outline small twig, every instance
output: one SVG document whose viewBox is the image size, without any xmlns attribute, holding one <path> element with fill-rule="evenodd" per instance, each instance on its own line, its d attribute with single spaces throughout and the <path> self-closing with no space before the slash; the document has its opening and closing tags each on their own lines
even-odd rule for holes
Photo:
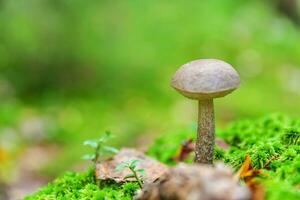
<svg viewBox="0 0 300 200">
<path fill-rule="evenodd" d="M 267 169 L 271 163 L 272 161 L 276 160 L 281 156 L 278 155 L 276 155 L 272 157 L 265 163 L 266 164 L 262 167 L 265 168 Z"/>
</svg>

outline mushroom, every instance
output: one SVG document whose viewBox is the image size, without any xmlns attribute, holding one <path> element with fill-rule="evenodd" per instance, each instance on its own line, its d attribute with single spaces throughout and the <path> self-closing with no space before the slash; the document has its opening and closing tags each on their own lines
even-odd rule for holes
<svg viewBox="0 0 300 200">
<path fill-rule="evenodd" d="M 229 64 L 223 61 L 215 59 L 200 59 L 198 60 L 192 61 L 185 64 L 178 69 L 172 79 L 171 84 L 175 89 L 188 98 L 198 100 L 199 104 L 198 111 L 198 129 L 195 152 L 195 163 L 212 164 L 213 162 L 214 151 L 215 127 L 214 116 L 213 99 L 225 96 L 239 87 L 240 83 L 240 79 L 236 70 Z"/>
</svg>

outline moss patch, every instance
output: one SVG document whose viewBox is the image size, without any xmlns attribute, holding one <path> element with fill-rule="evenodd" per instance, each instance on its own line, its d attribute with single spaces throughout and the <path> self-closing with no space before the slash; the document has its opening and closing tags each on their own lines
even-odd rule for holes
<svg viewBox="0 0 300 200">
<path fill-rule="evenodd" d="M 85 173 L 79 173 L 69 172 L 58 178 L 47 186 L 41 189 L 34 194 L 25 198 L 25 200 L 78 200 L 109 200 L 113 199 L 128 200 L 132 199 L 135 191 L 139 188 L 137 184 L 133 183 L 117 184 L 113 182 L 101 182 L 97 185 L 93 177 L 93 172 L 94 171 L 90 170 Z"/>
<path fill-rule="evenodd" d="M 237 170 L 241 165 L 245 159 L 246 154 L 250 155 L 254 168 L 259 169 L 264 168 L 264 176 L 259 178 L 264 185 L 267 193 L 267 199 L 300 199 L 300 190 L 299 186 L 300 182 L 300 119 L 292 119 L 284 115 L 278 114 L 274 114 L 254 120 L 243 120 L 232 123 L 225 131 L 218 130 L 216 135 L 230 145 L 229 149 L 225 150 L 216 145 L 215 160 L 222 160 Z M 180 143 L 184 140 L 195 137 L 195 132 L 179 132 L 174 134 L 164 136 L 156 141 L 150 149 L 148 153 L 161 161 L 171 165 L 175 163 L 172 158 L 176 153 L 179 147 Z"/>
<path fill-rule="evenodd" d="M 241 166 L 247 153 L 251 157 L 253 166 L 258 169 L 264 168 L 264 176 L 258 178 L 264 186 L 267 194 L 267 199 L 273 200 L 286 199 L 292 200 L 300 199 L 300 191 L 299 187 L 300 181 L 300 119 L 292 119 L 286 116 L 278 114 L 274 114 L 255 120 L 244 120 L 238 121 L 232 124 L 225 130 L 217 130 L 217 135 L 231 146 L 226 150 L 222 149 L 216 145 L 215 160 L 222 160 L 233 167 L 236 171 Z M 27 200 L 45 200 L 60 199 L 58 200 L 71 199 L 116 199 L 124 200 L 131 199 L 138 187 L 136 183 L 127 183 L 122 185 L 114 183 L 106 183 L 102 182 L 99 186 L 94 182 L 91 171 L 84 173 L 67 173 L 39 191 L 31 196 L 24 199 Z M 191 129 L 168 134 L 164 134 L 161 138 L 157 139 L 149 150 L 148 154 L 169 165 L 175 164 L 172 158 L 177 152 L 181 142 L 187 139 L 196 137 L 195 130 Z M 190 158 L 188 162 L 193 161 Z"/>
</svg>

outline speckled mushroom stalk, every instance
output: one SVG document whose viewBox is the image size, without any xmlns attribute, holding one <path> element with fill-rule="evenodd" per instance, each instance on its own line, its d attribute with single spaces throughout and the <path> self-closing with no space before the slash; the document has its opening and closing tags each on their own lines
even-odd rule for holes
<svg viewBox="0 0 300 200">
<path fill-rule="evenodd" d="M 214 146 L 215 136 L 215 125 L 214 112 L 213 99 L 207 99 L 205 100 L 199 100 L 198 113 L 198 127 L 196 145 L 195 158 L 195 162 L 200 163 L 210 164 L 213 163 Z"/>
<path fill-rule="evenodd" d="M 216 59 L 201 59 L 199 60 L 192 61 L 180 67 L 175 74 L 172 79 L 171 85 L 182 94 L 188 98 L 198 100 L 199 104 L 198 117 L 198 130 L 195 153 L 195 163 L 211 164 L 213 163 L 215 136 L 215 129 L 214 112 L 213 99 L 225 96 L 239 87 L 240 79 L 238 74 L 230 64 Z"/>
</svg>

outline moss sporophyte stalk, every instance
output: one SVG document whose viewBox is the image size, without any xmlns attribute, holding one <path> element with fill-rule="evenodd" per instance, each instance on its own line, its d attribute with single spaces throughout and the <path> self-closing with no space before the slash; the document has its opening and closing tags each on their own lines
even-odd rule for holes
<svg viewBox="0 0 300 200">
<path fill-rule="evenodd" d="M 280 200 L 285 199 L 294 200 L 298 200 L 300 196 L 299 186 L 300 182 L 300 143 L 299 139 L 300 129 L 300 119 L 294 119 L 281 114 L 272 114 L 261 118 L 252 120 L 242 120 L 232 123 L 226 130 L 217 130 L 216 134 L 217 138 L 224 140 L 229 146 L 226 150 L 217 145 L 215 147 L 214 160 L 221 160 L 237 170 L 241 167 L 247 154 L 251 157 L 253 167 L 256 169 L 262 169 L 264 176 L 257 177 L 258 181 L 262 184 L 266 192 L 266 199 L 271 200 Z M 131 182 L 122 184 L 118 184 L 113 182 L 100 182 L 99 187 L 95 182 L 93 176 L 93 169 L 85 173 L 67 173 L 54 181 L 34 194 L 25 198 L 25 200 L 38 200 L 51 199 L 66 200 L 85 199 L 128 200 L 133 198 L 134 192 L 138 190 L 139 186 L 137 182 Z M 149 149 L 147 154 L 169 165 L 175 165 L 173 158 L 182 142 L 191 138 L 195 139 L 194 129 L 186 129 L 167 133 L 157 139 Z M 192 158 L 185 162 L 193 162 Z"/>
</svg>

